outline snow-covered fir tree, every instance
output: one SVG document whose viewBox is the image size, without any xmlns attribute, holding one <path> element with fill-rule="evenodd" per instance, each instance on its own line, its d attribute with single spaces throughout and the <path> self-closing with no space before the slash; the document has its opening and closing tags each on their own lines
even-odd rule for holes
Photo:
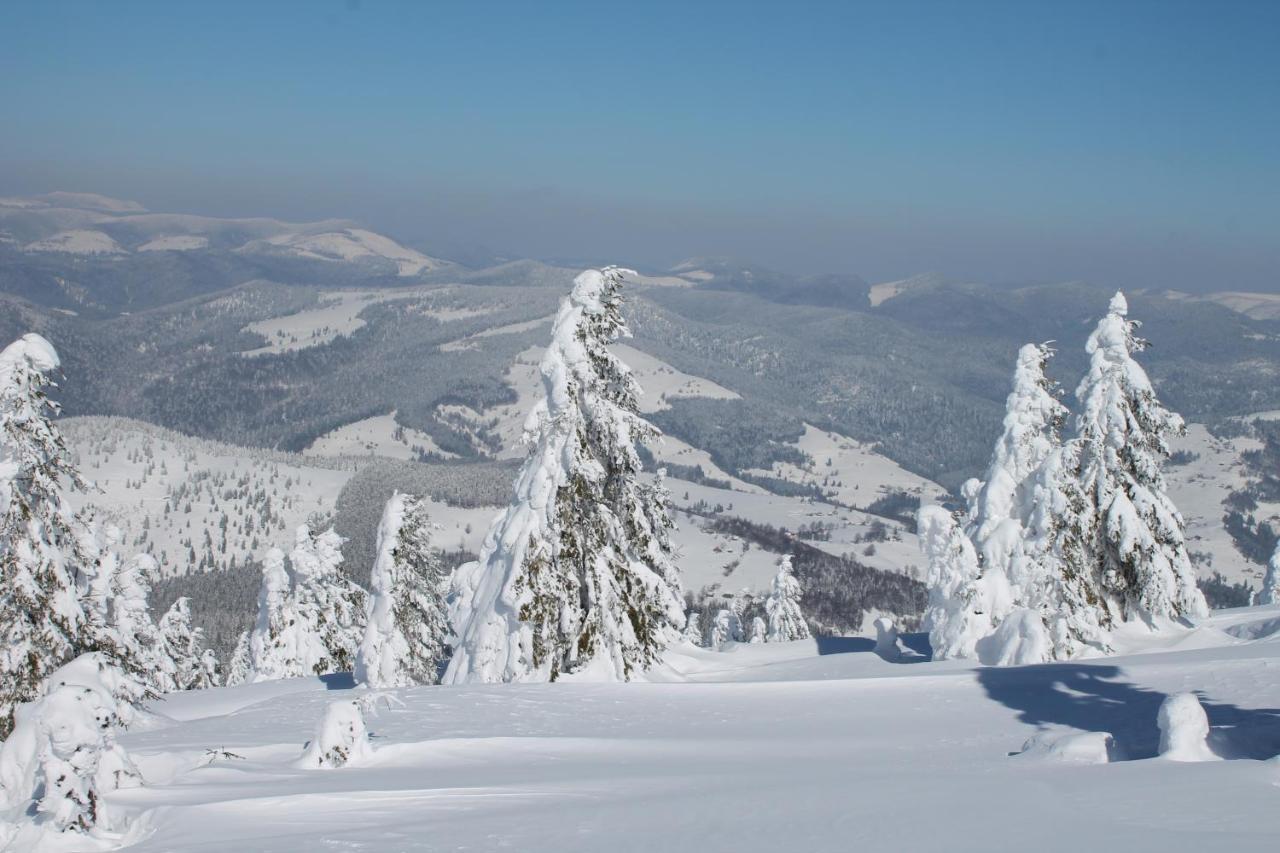
<svg viewBox="0 0 1280 853">
<path fill-rule="evenodd" d="M 343 538 L 331 528 L 316 534 L 305 524 L 297 528 L 295 549 L 290 554 L 293 585 L 292 597 L 300 623 L 299 631 L 315 635 L 320 644 L 301 642 L 298 649 L 305 651 L 302 663 L 312 673 L 350 672 L 354 667 L 356 653 L 364 633 L 366 593 L 341 572 Z"/>
<path fill-rule="evenodd" d="M 770 593 L 765 603 L 765 610 L 768 618 L 767 629 L 767 638 L 769 642 L 784 642 L 809 638 L 811 634 L 800 607 L 801 589 L 799 582 L 792 572 L 791 556 L 782 557 L 778 571 L 773 580 Z"/>
<path fill-rule="evenodd" d="M 192 626 L 189 601 L 186 596 L 177 598 L 161 619 L 158 626 L 165 657 L 170 661 L 172 676 L 172 689 L 179 690 L 204 689 L 220 685 L 219 664 L 213 652 L 204 645 L 202 629 Z"/>
<path fill-rule="evenodd" d="M 253 675 L 250 639 L 250 631 L 241 631 L 228 664 L 225 682 L 226 686 L 235 686 L 249 682 Z"/>
<path fill-rule="evenodd" d="M 1046 375 L 1045 368 L 1054 351 L 1047 345 L 1028 344 L 1019 350 L 1011 391 L 1007 398 L 1002 433 L 996 444 L 984 481 L 965 485 L 972 494 L 966 531 L 974 542 L 984 574 L 1001 574 L 1015 587 L 1021 579 L 1017 576 L 1025 523 L 1032 509 L 1031 499 L 1034 476 L 1046 459 L 1061 445 L 1061 430 L 1069 412 L 1060 401 L 1057 388 Z M 1010 592 L 1010 598 L 1017 598 L 1016 592 Z"/>
<path fill-rule="evenodd" d="M 1260 589 L 1255 600 L 1258 605 L 1271 605 L 1280 603 L 1280 541 L 1278 541 L 1275 549 L 1269 560 L 1267 570 Z"/>
<path fill-rule="evenodd" d="M 174 689 L 175 664 L 168 654 L 159 630 L 152 618 L 148 600 L 153 579 L 159 574 L 155 560 L 148 555 L 142 554 L 122 562 L 117 561 L 117 568 L 111 583 L 110 617 L 115 639 L 121 650 L 121 657 L 129 663 L 127 669 L 140 674 L 149 693 L 163 693 Z"/>
<path fill-rule="evenodd" d="M 658 431 L 638 414 L 639 386 L 627 367 L 609 349 L 609 343 L 629 333 L 621 313 L 623 270 L 608 268 L 580 273 L 556 318 L 551 342 L 540 366 L 545 396 L 526 420 L 526 439 L 533 447 L 518 477 L 513 502 L 489 530 L 476 565 L 456 578 L 459 641 L 444 679 L 448 682 L 549 681 L 571 673 L 587 673 L 592 678 L 626 680 L 656 663 L 684 623 L 679 576 L 670 556 L 668 496 L 662 482 L 646 483 L 635 442 L 656 438 Z"/>
<path fill-rule="evenodd" d="M 255 682 L 308 675 L 301 662 L 297 639 L 301 625 L 292 600 L 290 579 L 285 567 L 284 553 L 279 548 L 271 548 L 266 552 L 262 564 L 262 579 L 258 599 L 258 611 L 254 626 L 248 637 L 249 681 Z"/>
<path fill-rule="evenodd" d="M 764 619 L 758 615 L 752 618 L 750 630 L 748 636 L 748 642 L 754 644 L 763 643 L 767 641 L 768 637 L 768 628 Z"/>
<path fill-rule="evenodd" d="M 449 579 L 433 546 L 425 503 L 412 496 L 396 493 L 387 501 L 378 530 L 377 554 L 371 574 L 369 621 L 355 660 L 355 681 L 376 689 L 435 683 L 439 677 L 439 666 L 447 657 L 447 642 L 450 631 L 445 605 L 445 587 Z"/>
<path fill-rule="evenodd" d="M 90 562 L 82 553 L 82 534 L 65 498 L 63 488 L 82 483 L 63 439 L 52 420 L 59 408 L 48 396 L 53 371 L 60 367 L 57 353 L 45 338 L 29 333 L 0 352 L 0 737 L 11 731 L 16 704 L 34 699 L 47 675 L 93 644 L 76 581 L 81 567 Z"/>
<path fill-rule="evenodd" d="M 683 633 L 684 639 L 694 645 L 701 646 L 704 641 L 702 630 L 700 626 L 700 617 L 698 611 L 691 611 L 686 613 L 686 623 Z"/>
<path fill-rule="evenodd" d="M 1203 615 L 1208 611 L 1186 548 L 1183 519 L 1167 494 L 1162 469 L 1170 453 L 1168 440 L 1184 431 L 1183 419 L 1161 405 L 1143 368 L 1131 357 L 1147 345 L 1136 334 L 1137 323 L 1129 319 L 1126 298 L 1118 292 L 1087 343 L 1091 367 L 1076 392 L 1080 405 L 1074 440 L 1077 446 L 1072 457 L 1076 475 L 1087 500 L 1083 530 L 1089 537 L 1073 555 L 1080 564 L 1069 563 L 1066 569 L 1091 575 L 1097 584 L 1103 607 L 1110 611 L 1102 621 Z"/>
<path fill-rule="evenodd" d="M 942 506 L 922 506 L 918 513 L 918 532 L 928 567 L 929 598 L 923 625 L 928 632 L 934 660 L 975 657 L 978 642 L 995 628 L 988 614 L 992 610 L 990 589 L 983 581 L 976 550 L 956 518 Z"/>
</svg>

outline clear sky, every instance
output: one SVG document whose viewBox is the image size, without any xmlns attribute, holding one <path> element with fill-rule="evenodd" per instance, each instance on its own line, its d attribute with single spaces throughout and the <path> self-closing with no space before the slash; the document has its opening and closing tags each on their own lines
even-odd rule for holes
<svg viewBox="0 0 1280 853">
<path fill-rule="evenodd" d="M 138 200 L 154 209 L 303 218 L 354 217 L 420 247 L 447 254 L 478 246 L 517 256 L 593 258 L 663 266 L 690 255 L 725 255 L 799 272 L 841 271 L 881 280 L 933 269 L 955 278 L 1024 281 L 1088 278 L 1131 287 L 1280 289 L 1280 2 L 960 2 L 914 3 L 516 2 L 30 2 L 7 0 L 0 11 L 0 193 L 89 190 Z"/>
</svg>

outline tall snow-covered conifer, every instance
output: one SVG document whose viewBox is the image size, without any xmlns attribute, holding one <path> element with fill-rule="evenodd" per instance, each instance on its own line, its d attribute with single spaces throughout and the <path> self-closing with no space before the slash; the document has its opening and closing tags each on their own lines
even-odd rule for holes
<svg viewBox="0 0 1280 853">
<path fill-rule="evenodd" d="M 629 370 L 608 348 L 610 343 L 629 334 L 621 312 L 623 270 L 610 268 L 582 272 L 557 314 L 552 341 L 540 366 L 545 396 L 526 421 L 526 439 L 533 447 L 518 477 L 513 502 L 489 529 L 478 563 L 454 580 L 460 603 L 459 642 L 446 673 L 445 682 L 549 681 L 574 672 L 598 679 L 627 680 L 657 662 L 684 622 L 677 569 L 672 563 L 668 532 L 672 526 L 665 487 L 644 482 L 635 443 L 657 437 L 657 430 L 638 414 L 639 386 Z"/>
<path fill-rule="evenodd" d="M 352 671 L 365 626 L 365 592 L 341 572 L 343 538 L 331 528 L 319 533 L 313 533 L 307 525 L 301 525 L 296 532 L 296 546 L 290 555 L 293 573 L 293 599 L 300 622 L 298 627 L 303 634 L 299 646 L 304 667 L 312 674 Z M 319 646 L 310 640 L 317 637 Z"/>
<path fill-rule="evenodd" d="M 296 630 L 299 620 L 290 600 L 291 584 L 285 565 L 285 556 L 279 548 L 270 548 L 264 556 L 257 617 L 248 639 L 249 681 L 262 681 L 301 676 L 306 673 L 299 661 L 296 639 Z"/>
<path fill-rule="evenodd" d="M 1081 407 L 1077 418 L 1074 457 L 1077 479 L 1088 501 L 1088 528 L 1093 536 L 1079 556 L 1089 562 L 1077 569 L 1092 573 L 1112 619 L 1125 621 L 1150 616 L 1177 617 L 1203 615 L 1208 611 L 1186 549 L 1183 519 L 1166 493 L 1162 467 L 1170 452 L 1168 438 L 1183 433 L 1183 419 L 1161 405 L 1145 372 L 1131 355 L 1147 346 L 1135 333 L 1138 324 L 1128 319 L 1127 301 L 1118 292 L 1087 343 L 1091 368 L 1076 392 Z"/>
<path fill-rule="evenodd" d="M 77 586 L 77 576 L 84 562 L 81 533 L 62 490 L 82 483 L 62 437 L 51 418 L 59 409 L 46 393 L 53 383 L 49 375 L 59 367 L 59 356 L 46 339 L 29 333 L 0 352 L 0 737 L 11 731 L 15 705 L 39 696 L 40 685 L 50 673 L 93 644 Z"/>
<path fill-rule="evenodd" d="M 432 544 L 425 504 L 412 496 L 396 493 L 387 501 L 378 531 L 377 555 L 371 574 L 371 615 L 355 660 L 355 681 L 373 688 L 387 688 L 436 683 L 439 665 L 445 660 L 450 629 L 444 599 L 447 576 Z"/>
<path fill-rule="evenodd" d="M 168 689 L 181 690 L 205 689 L 219 685 L 219 664 L 213 652 L 204 646 L 202 629 L 192 626 L 188 597 L 179 597 L 157 623 L 165 657 L 171 662 L 172 684 Z"/>
<path fill-rule="evenodd" d="M 1267 570 L 1260 590 L 1256 598 L 1256 603 L 1260 605 L 1271 605 L 1280 603 L 1280 542 L 1278 542 L 1269 561 Z"/>
</svg>

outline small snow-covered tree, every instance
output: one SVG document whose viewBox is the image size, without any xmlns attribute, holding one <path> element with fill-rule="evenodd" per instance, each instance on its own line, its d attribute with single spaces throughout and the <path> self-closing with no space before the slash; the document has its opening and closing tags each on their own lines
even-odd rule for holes
<svg viewBox="0 0 1280 853">
<path fill-rule="evenodd" d="M 954 516 L 944 508 L 936 505 L 921 507 L 918 514 L 918 531 L 928 566 L 929 599 L 924 621 L 935 660 L 975 657 L 977 643 L 991 632 L 994 627 L 989 616 L 991 609 L 991 591 L 983 579 L 975 549 Z"/>
<path fill-rule="evenodd" d="M 355 662 L 355 680 L 374 689 L 436 683 L 440 666 L 447 657 L 447 641 L 450 631 L 444 597 L 447 575 L 431 542 L 430 527 L 425 504 L 412 496 L 396 493 L 387 501 L 378 530 L 377 554 L 371 574 L 371 603 L 369 620 Z"/>
<path fill-rule="evenodd" d="M 82 537 L 62 489 L 82 482 L 63 439 L 51 418 L 59 409 L 48 396 L 52 374 L 59 366 L 58 354 L 45 338 L 29 333 L 0 352 L 0 737 L 9 734 L 16 704 L 36 698 L 41 685 L 53 671 L 91 645 L 92 638 L 80 600 L 76 579 L 81 566 L 88 562 L 81 556 Z"/>
<path fill-rule="evenodd" d="M 1174 617 L 1203 615 L 1208 611 L 1185 545 L 1184 521 L 1166 492 L 1162 468 L 1170 453 L 1168 439 L 1184 431 L 1182 418 L 1162 406 L 1143 368 L 1131 357 L 1147 343 L 1136 336 L 1137 322 L 1128 319 L 1127 301 L 1118 292 L 1086 344 L 1091 366 L 1076 393 L 1081 406 L 1076 424 L 1075 474 L 1087 499 L 1087 531 L 1092 537 L 1077 556 L 1087 561 L 1067 568 L 1092 576 L 1111 619 L 1126 621 L 1154 616 Z"/>
<path fill-rule="evenodd" d="M 142 554 L 118 564 L 111 584 L 110 617 L 115 639 L 130 669 L 140 673 L 148 692 L 161 693 L 174 689 L 174 663 L 168 656 L 159 630 L 152 619 L 148 600 L 153 578 L 158 577 L 158 564 L 148 555 Z"/>
<path fill-rule="evenodd" d="M 233 650 L 227 669 L 226 686 L 235 686 L 248 683 L 252 676 L 252 665 L 250 639 L 250 631 L 242 631 Z"/>
<path fill-rule="evenodd" d="M 752 644 L 765 643 L 768 638 L 768 628 L 764 619 L 759 616 L 755 616 L 752 620 L 748 638 L 748 642 Z"/>
<path fill-rule="evenodd" d="M 158 626 L 165 657 L 172 663 L 172 689 L 181 690 L 205 689 L 219 685 L 219 666 L 216 656 L 204 644 L 202 630 L 192 625 L 188 597 L 179 597 L 161 619 Z"/>
<path fill-rule="evenodd" d="M 76 833 L 97 838 L 117 837 L 124 826 L 123 816 L 103 800 L 103 794 L 140 784 L 141 777 L 126 753 L 115 741 L 115 728 L 128 721 L 133 708 L 116 703 L 122 687 L 114 681 L 119 670 L 99 652 L 83 655 L 51 673 L 43 686 L 42 695 L 16 708 L 15 726 L 0 748 L 0 816 L 10 831 L 7 849 L 41 849 L 50 834 Z M 58 849 L 75 849 L 63 841 L 50 844 Z"/>
<path fill-rule="evenodd" d="M 811 634 L 800 607 L 801 590 L 799 582 L 792 572 L 791 556 L 784 556 L 780 562 L 779 569 L 773 580 L 770 593 L 765 603 L 765 609 L 768 619 L 767 638 L 769 642 L 784 642 L 809 638 Z"/>
<path fill-rule="evenodd" d="M 277 548 L 270 548 L 263 558 L 263 575 L 259 593 L 257 618 L 248 640 L 249 680 L 254 682 L 293 677 L 307 674 L 300 661 L 297 643 L 300 620 L 291 602 L 291 586 L 283 552 Z"/>
<path fill-rule="evenodd" d="M 656 663 L 684 623 L 678 572 L 671 559 L 669 501 L 664 484 L 645 482 L 636 443 L 657 437 L 658 431 L 639 415 L 639 386 L 629 369 L 609 350 L 609 344 L 629 333 L 621 312 L 623 270 L 609 268 L 581 273 L 561 306 L 541 368 L 545 396 L 526 421 L 526 439 L 533 447 L 518 477 L 513 502 L 488 531 L 477 566 L 456 577 L 459 640 L 445 677 L 445 682 L 552 681 L 566 674 L 588 672 L 595 678 L 624 681 Z"/>
<path fill-rule="evenodd" d="M 1261 588 L 1256 597 L 1256 603 L 1260 605 L 1271 605 L 1280 603 L 1280 541 L 1277 545 L 1269 561 L 1268 566 Z"/>
<path fill-rule="evenodd" d="M 297 627 L 301 637 L 298 645 L 303 665 L 311 674 L 352 671 L 365 625 L 365 593 L 341 572 L 343 538 L 331 528 L 314 534 L 305 523 L 297 529 L 295 549 L 290 554 L 293 585 L 292 598 L 299 623 Z"/>
<path fill-rule="evenodd" d="M 745 640 L 743 628 L 738 612 L 732 608 L 723 608 L 716 612 L 714 619 L 708 624 L 703 645 L 714 650 L 718 650 L 730 643 L 741 642 Z"/>
<path fill-rule="evenodd" d="M 307 745 L 303 756 L 297 763 L 299 767 L 310 769 L 338 768 L 351 764 L 358 763 L 372 754 L 362 707 L 359 701 L 344 700 L 330 703 L 319 723 L 314 737 Z"/>
<path fill-rule="evenodd" d="M 691 611 L 686 614 L 686 623 L 683 633 L 684 639 L 694 645 L 701 646 L 704 640 L 700 624 L 700 617 L 698 611 Z"/>
</svg>

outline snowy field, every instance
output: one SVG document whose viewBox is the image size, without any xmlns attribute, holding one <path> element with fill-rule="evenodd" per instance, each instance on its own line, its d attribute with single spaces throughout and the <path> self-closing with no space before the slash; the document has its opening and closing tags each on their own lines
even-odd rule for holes
<svg viewBox="0 0 1280 853">
<path fill-rule="evenodd" d="M 374 752 L 358 765 L 322 771 L 295 766 L 327 705 L 359 697 L 342 676 L 180 694 L 154 704 L 155 716 L 122 736 L 148 783 L 110 796 L 136 817 L 134 851 L 378 851 L 686 851 L 1015 850 L 1236 851 L 1273 850 L 1280 841 L 1280 765 L 1268 759 L 1280 752 L 1280 634 L 1280 609 L 1258 608 L 1218 613 L 1193 630 L 1127 642 L 1146 653 L 1031 667 L 977 669 L 962 662 L 894 664 L 877 657 L 868 640 L 852 639 L 734 647 L 724 653 L 681 647 L 650 683 L 429 687 L 392 691 L 369 721 Z M 1157 711 L 1166 694 L 1197 691 L 1213 725 L 1209 744 L 1221 759 L 1187 764 L 1158 757 Z M 1094 731 L 1113 735 L 1109 764 L 1102 736 L 1070 737 Z M 225 750 L 236 757 L 211 757 L 207 750 Z"/>
</svg>

